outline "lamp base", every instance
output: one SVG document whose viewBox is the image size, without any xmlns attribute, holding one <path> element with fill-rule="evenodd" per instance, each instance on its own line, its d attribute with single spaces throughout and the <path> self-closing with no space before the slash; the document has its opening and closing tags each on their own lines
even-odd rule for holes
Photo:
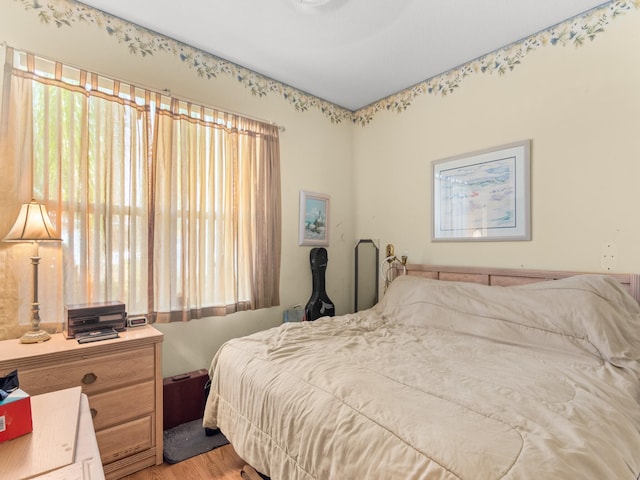
<svg viewBox="0 0 640 480">
<path fill-rule="evenodd" d="M 41 343 L 50 339 L 51 338 L 50 334 L 45 331 L 41 330 L 33 331 L 34 330 L 26 332 L 20 339 L 20 342 L 29 344 L 30 343 Z"/>
</svg>

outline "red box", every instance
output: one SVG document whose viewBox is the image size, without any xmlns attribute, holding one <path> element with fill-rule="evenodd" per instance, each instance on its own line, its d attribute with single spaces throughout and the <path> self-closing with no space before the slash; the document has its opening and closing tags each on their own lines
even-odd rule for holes
<svg viewBox="0 0 640 480">
<path fill-rule="evenodd" d="M 33 431 L 30 396 L 19 388 L 10 394 L 5 400 L 0 402 L 0 442 L 13 439 Z"/>
</svg>

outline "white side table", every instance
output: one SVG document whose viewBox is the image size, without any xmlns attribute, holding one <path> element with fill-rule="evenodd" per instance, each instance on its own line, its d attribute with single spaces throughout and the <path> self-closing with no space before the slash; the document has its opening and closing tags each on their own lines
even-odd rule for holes
<svg viewBox="0 0 640 480">
<path fill-rule="evenodd" d="M 67 389 L 56 391 L 31 397 L 33 432 L 0 444 L 0 457 L 4 459 L 0 464 L 0 478 L 22 479 L 33 478 L 52 480 L 105 480 L 87 398 L 81 391 L 80 386 Z"/>
</svg>

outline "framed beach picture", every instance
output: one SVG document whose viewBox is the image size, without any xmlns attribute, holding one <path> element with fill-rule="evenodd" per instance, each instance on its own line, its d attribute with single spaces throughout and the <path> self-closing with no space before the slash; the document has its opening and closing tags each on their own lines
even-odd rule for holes
<svg viewBox="0 0 640 480">
<path fill-rule="evenodd" d="M 493 148 L 438 160 L 433 162 L 433 182 L 432 241 L 498 241 L 531 240 L 530 217 L 530 139 Z"/>
<path fill-rule="evenodd" d="M 300 191 L 299 241 L 299 245 L 325 246 L 329 246 L 329 205 L 330 197 L 323 194 L 305 191 Z"/>
</svg>

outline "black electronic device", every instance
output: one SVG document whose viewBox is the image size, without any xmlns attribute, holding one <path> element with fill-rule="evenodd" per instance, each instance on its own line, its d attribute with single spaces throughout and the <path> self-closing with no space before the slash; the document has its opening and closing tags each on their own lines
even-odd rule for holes
<svg viewBox="0 0 640 480">
<path fill-rule="evenodd" d="M 124 303 L 114 301 L 109 302 L 66 305 L 66 320 L 64 333 L 67 338 L 75 338 L 79 334 L 112 329 L 117 331 L 121 331 L 125 330 L 127 317 L 126 309 Z"/>
<path fill-rule="evenodd" d="M 305 307 L 304 320 L 315 320 L 324 316 L 335 316 L 335 307 L 333 303 L 326 293 L 325 278 L 325 274 L 328 262 L 328 253 L 324 247 L 310 249 L 310 262 L 312 274 L 312 294 L 308 302 Z"/>
</svg>

